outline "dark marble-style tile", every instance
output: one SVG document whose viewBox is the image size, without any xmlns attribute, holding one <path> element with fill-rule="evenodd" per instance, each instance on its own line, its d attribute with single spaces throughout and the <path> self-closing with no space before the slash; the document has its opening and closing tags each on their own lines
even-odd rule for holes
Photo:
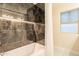
<svg viewBox="0 0 79 59">
<path fill-rule="evenodd" d="M 33 6 L 33 4 L 31 3 L 5 3 L 1 4 L 0 2 L 0 7 L 4 9 L 8 10 L 16 14 L 15 15 L 17 14 L 15 13 L 22 14 L 27 14 L 27 9 Z"/>
<path fill-rule="evenodd" d="M 21 20 L 19 19 L 24 19 L 24 14 L 19 13 L 12 11 L 6 9 L 2 9 L 2 15 L 3 17 L 7 17 L 12 20 L 12 19 Z"/>
<path fill-rule="evenodd" d="M 9 30 L 5 28 L 4 29 L 2 25 L 2 28 L 0 30 L 0 40 L 2 44 L 2 47 L 4 47 L 5 51 L 8 51 L 19 47 L 33 43 L 33 40 L 35 40 L 34 33 L 33 34 L 34 28 L 33 30 L 34 26 L 31 24 L 24 23 L 16 22 L 11 22 L 10 26 L 10 30 Z M 7 30 L 2 30 L 5 29 Z M 19 42 L 21 43 L 16 43 Z M 0 51 L 2 52 L 1 49 Z M 5 22 L 4 21 L 4 23 L 5 23 Z M 1 23 L 0 22 L 0 24 L 1 24 Z M 2 22 L 2 24 L 3 24 L 3 23 Z M 5 26 L 6 26 L 6 25 L 5 24 Z M 8 27 L 7 26 L 7 28 L 8 28 Z M 1 47 L 1 46 L 0 45 L 0 47 Z"/>
<path fill-rule="evenodd" d="M 9 31 L 5 30 L 7 31 L 3 30 L 0 30 L 0 38 L 1 44 L 3 44 L 7 43 L 7 39 L 9 38 L 9 33 L 8 35 Z"/>
<path fill-rule="evenodd" d="M 37 41 L 37 43 L 44 45 L 45 45 L 45 39 L 44 39 Z"/>
<path fill-rule="evenodd" d="M 27 39 L 26 34 L 26 32 L 24 24 L 21 23 L 23 22 L 11 22 L 11 30 L 9 32 L 9 37 L 8 41 L 9 43 L 14 42 L 22 41 Z"/>
<path fill-rule="evenodd" d="M 11 30 L 19 31 L 22 30 L 22 23 L 20 22 L 11 21 Z"/>
<path fill-rule="evenodd" d="M 3 19 L 1 19 L 0 22 L 0 30 L 9 30 L 10 28 L 11 22 Z"/>
<path fill-rule="evenodd" d="M 0 23 L 0 41 L 2 44 L 2 46 L 0 46 L 0 52 L 4 52 L 15 49 L 16 48 L 18 48 L 22 46 L 30 44 L 34 42 L 41 43 L 42 44 L 46 43 L 44 42 L 45 38 L 45 29 L 44 22 L 45 24 L 44 13 L 44 9 L 43 11 L 40 7 L 36 6 L 31 7 L 33 8 L 28 9 L 28 19 L 27 16 L 27 14 L 25 14 L 26 16 L 22 15 L 23 16 L 24 16 L 23 19 L 25 16 L 25 20 L 27 20 L 34 23 L 35 21 L 36 25 L 28 23 L 22 22 L 17 22 L 5 20 L 4 19 L 2 20 L 1 18 Z M 20 12 L 19 11 L 23 13 L 25 13 L 26 9 L 25 11 L 25 6 L 22 8 L 22 7 L 21 3 L 19 7 L 19 4 L 4 4 L 4 8 L 9 10 L 12 11 L 18 12 L 16 11 Z M 13 17 L 17 20 L 16 18 L 21 18 L 21 15 L 17 15 L 19 14 L 11 12 L 4 10 L 0 10 L 0 16 L 4 15 L 8 15 Z M 23 5 L 27 5 L 28 4 L 23 4 Z M 37 24 L 37 23 L 41 23 L 39 24 Z M 44 24 L 40 24 L 42 23 Z"/>
<path fill-rule="evenodd" d="M 0 50 L 0 52 L 6 52 L 20 47 L 33 43 L 32 41 L 19 41 L 19 42 L 7 43 L 2 46 Z"/>
<path fill-rule="evenodd" d="M 0 17 L 2 17 L 2 9 L 0 7 Z"/>
<path fill-rule="evenodd" d="M 0 10 L 2 11 L 2 15 L 10 16 L 10 17 L 15 19 L 18 18 L 23 18 L 25 16 L 22 14 L 26 14 L 26 8 L 22 5 L 24 4 L 14 3 L 0 3 Z"/>
<path fill-rule="evenodd" d="M 33 38 L 32 40 L 33 37 L 32 36 L 28 37 L 30 35 L 31 35 L 33 35 L 28 32 L 29 31 L 23 30 L 22 29 L 20 33 L 20 30 L 19 32 L 16 30 L 11 30 L 9 31 L 7 33 L 7 30 L 4 34 L 1 30 L 2 33 L 0 33 L 0 38 L 2 45 L 3 48 L 2 49 L 4 48 L 5 49 L 4 52 L 7 51 L 12 50 L 16 48 L 18 48 L 22 46 L 27 45 L 33 43 Z M 2 52 L 1 50 L 0 52 Z M 26 34 L 27 34 L 27 35 L 26 36 Z M 0 47 L 1 47 L 1 46 L 0 45 Z M 28 35 L 28 34 L 29 34 L 29 35 Z"/>
<path fill-rule="evenodd" d="M 6 43 L 8 38 L 9 38 L 9 33 L 10 25 L 10 21 L 0 20 L 0 39 L 2 44 L 5 44 Z"/>
<path fill-rule="evenodd" d="M 34 24 L 31 24 L 25 23 L 25 29 L 26 31 L 27 39 L 32 41 L 36 41 L 36 36 L 34 28 Z"/>
<path fill-rule="evenodd" d="M 0 3 L 0 8 L 4 7 L 3 6 L 3 3 Z"/>
<path fill-rule="evenodd" d="M 39 3 L 35 5 L 39 6 L 38 7 L 45 11 L 45 3 Z"/>
<path fill-rule="evenodd" d="M 14 30 L 10 30 L 9 33 L 8 40 L 7 38 L 7 43 L 11 43 L 21 41 L 22 39 L 22 34 L 19 30 L 19 32 Z"/>
<path fill-rule="evenodd" d="M 27 10 L 27 21 L 34 22 L 35 20 L 35 16 L 33 14 L 33 10 Z M 26 22 L 26 19 L 25 20 Z"/>
<path fill-rule="evenodd" d="M 13 43 L 6 44 L 7 48 L 6 46 L 7 49 L 5 50 L 8 51 L 18 48 L 25 45 L 21 45 L 23 44 L 20 42 L 15 42 Z"/>
<path fill-rule="evenodd" d="M 45 25 L 40 24 L 36 24 L 35 27 L 36 39 L 37 43 L 39 40 L 41 43 L 41 39 L 44 43 L 45 37 Z"/>
<path fill-rule="evenodd" d="M 32 6 L 34 5 L 31 3 L 3 3 L 4 6 L 1 6 L 4 8 L 18 13 L 26 14 L 28 12 L 26 10 Z"/>
<path fill-rule="evenodd" d="M 39 23 L 45 23 L 45 14 L 44 10 L 43 10 L 36 5 L 34 5 L 34 6 L 28 9 L 27 12 L 27 21 L 29 21 Z"/>
</svg>

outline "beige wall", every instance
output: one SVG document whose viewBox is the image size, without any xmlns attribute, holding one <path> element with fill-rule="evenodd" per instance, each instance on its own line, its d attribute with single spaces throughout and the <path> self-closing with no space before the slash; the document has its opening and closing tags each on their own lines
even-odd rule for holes
<svg viewBox="0 0 79 59">
<path fill-rule="evenodd" d="M 70 10 L 77 8 L 79 8 L 79 4 L 69 4 L 63 3 L 65 4 L 53 4 L 53 20 L 54 34 L 54 41 L 55 47 L 58 47 L 62 49 L 62 48 L 67 49 L 73 48 L 71 49 L 78 52 L 79 50 L 79 43 L 78 45 L 79 42 L 77 38 L 78 38 L 77 33 L 67 33 L 63 32 L 65 33 L 61 32 L 60 31 L 60 13 L 65 11 Z"/>
</svg>

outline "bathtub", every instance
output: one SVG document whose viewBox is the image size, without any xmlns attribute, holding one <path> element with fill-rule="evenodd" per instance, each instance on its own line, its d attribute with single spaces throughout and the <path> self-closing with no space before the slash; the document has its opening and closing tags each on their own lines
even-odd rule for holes
<svg viewBox="0 0 79 59">
<path fill-rule="evenodd" d="M 23 46 L 19 48 L 17 48 L 13 50 L 8 51 L 4 53 L 3 52 L 3 56 L 44 56 L 45 54 L 45 47 L 42 45 L 38 43 L 33 43 L 25 46 Z"/>
<path fill-rule="evenodd" d="M 35 43 L 35 48 L 33 52 L 30 56 L 45 56 L 45 46 L 41 45 L 42 44 Z"/>
</svg>

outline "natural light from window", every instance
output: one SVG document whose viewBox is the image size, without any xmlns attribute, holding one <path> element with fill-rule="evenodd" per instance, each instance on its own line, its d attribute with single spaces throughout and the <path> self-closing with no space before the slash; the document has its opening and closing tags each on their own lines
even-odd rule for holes
<svg viewBox="0 0 79 59">
<path fill-rule="evenodd" d="M 79 9 L 74 9 L 76 10 L 73 10 L 61 13 L 61 17 L 60 22 L 61 20 L 60 24 L 61 22 L 61 32 L 78 32 L 78 25 L 79 13 Z"/>
</svg>

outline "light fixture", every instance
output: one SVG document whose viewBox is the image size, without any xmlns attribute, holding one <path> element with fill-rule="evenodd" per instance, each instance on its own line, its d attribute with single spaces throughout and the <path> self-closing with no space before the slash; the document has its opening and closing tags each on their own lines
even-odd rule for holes
<svg viewBox="0 0 79 59">
<path fill-rule="evenodd" d="M 38 3 L 33 3 L 35 5 Z"/>
</svg>

